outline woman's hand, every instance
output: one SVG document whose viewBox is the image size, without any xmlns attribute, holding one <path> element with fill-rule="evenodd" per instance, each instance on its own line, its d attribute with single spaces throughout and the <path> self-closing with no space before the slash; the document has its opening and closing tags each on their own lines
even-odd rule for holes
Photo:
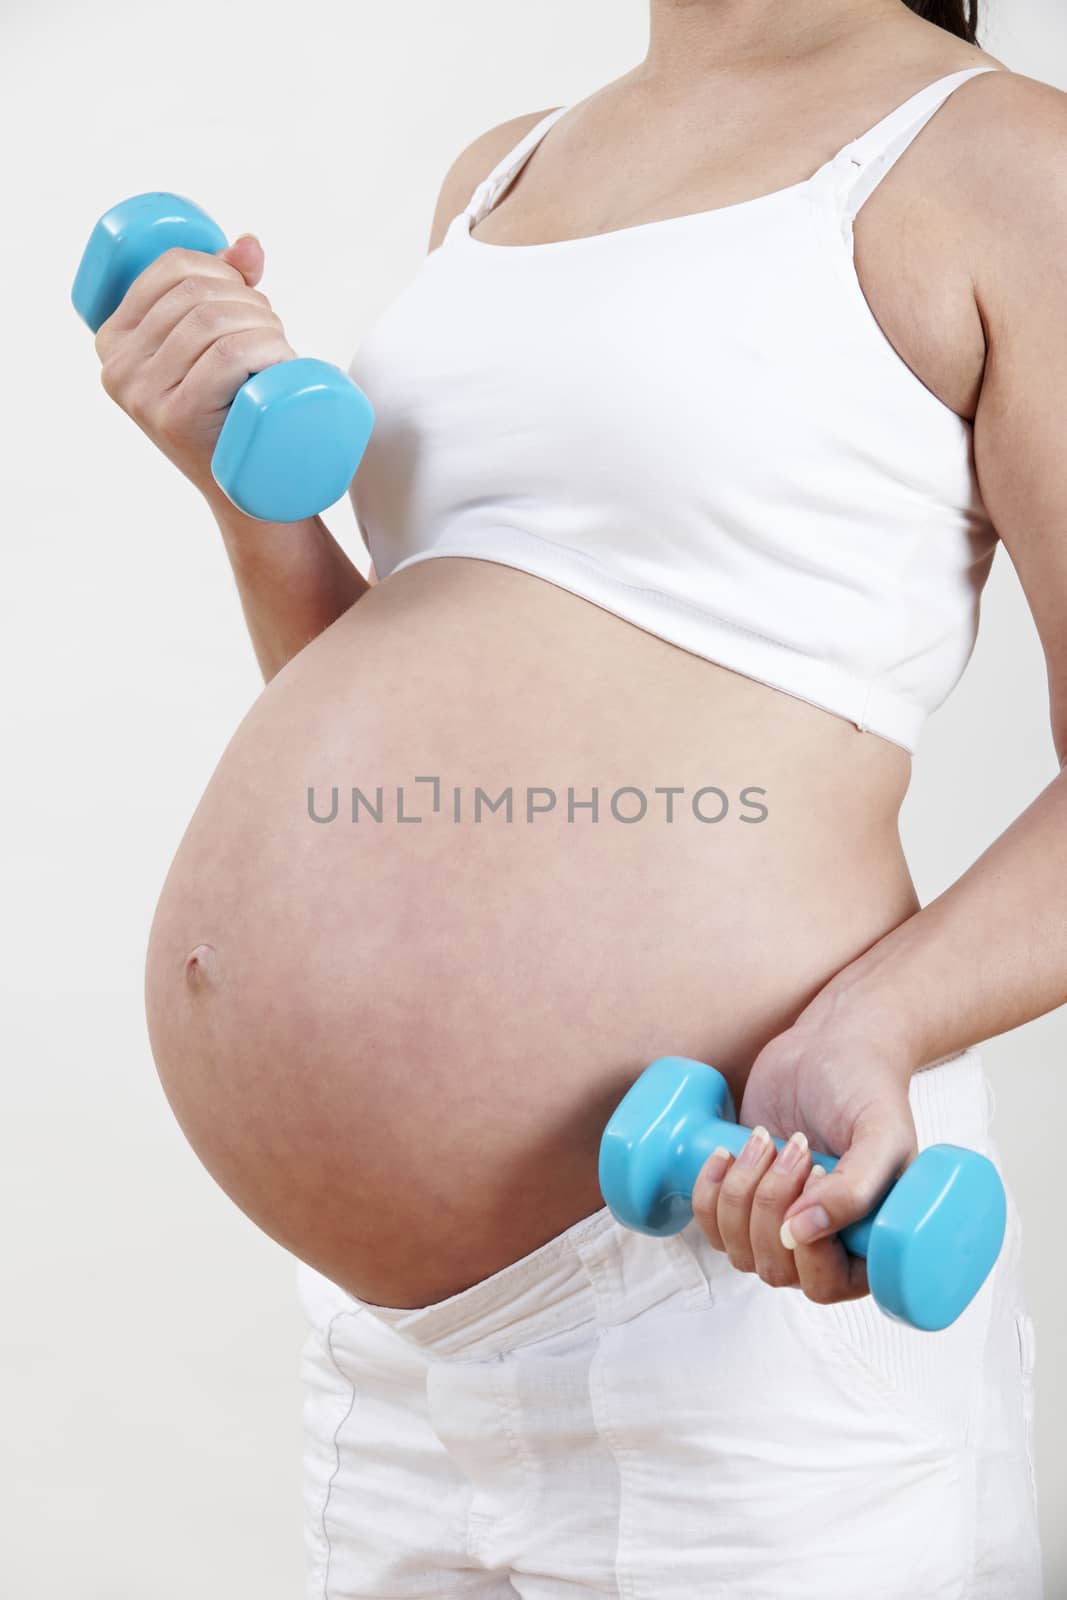
<svg viewBox="0 0 1067 1600">
<path fill-rule="evenodd" d="M 192 483 L 213 500 L 222 494 L 209 471 L 212 455 L 230 404 L 248 377 L 268 366 L 295 357 L 267 297 L 254 287 L 263 274 L 263 249 L 254 235 L 244 235 L 218 254 L 175 248 L 167 250 L 137 277 L 114 312 L 98 329 L 95 342 L 104 389 Z"/>
<path fill-rule="evenodd" d="M 865 1215 L 918 1151 L 907 1086 L 915 1066 L 902 1040 L 877 1038 L 802 1016 L 793 1027 L 770 1041 L 755 1059 L 745 1089 L 738 1120 L 754 1132 L 737 1159 L 720 1150 L 707 1159 L 692 1193 L 694 1214 L 712 1245 L 725 1251 L 736 1269 L 753 1273 L 772 1286 L 799 1286 L 811 1300 L 822 1303 L 858 1298 L 868 1292 L 865 1261 L 849 1255 L 834 1234 Z M 811 1148 L 842 1157 L 831 1173 L 811 1164 Z M 779 1155 L 769 1136 L 790 1139 Z"/>
</svg>

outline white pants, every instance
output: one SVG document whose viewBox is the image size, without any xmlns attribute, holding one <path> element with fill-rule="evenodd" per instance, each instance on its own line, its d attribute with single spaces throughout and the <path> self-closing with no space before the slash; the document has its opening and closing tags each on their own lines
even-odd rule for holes
<svg viewBox="0 0 1067 1600">
<path fill-rule="evenodd" d="M 1033 1331 L 1023 1303 L 1018 1215 L 1010 1194 L 1008 1233 L 995 1271 L 960 1320 L 940 1334 L 915 1331 L 884 1318 L 870 1299 L 827 1307 L 734 1270 L 693 1223 L 672 1239 L 655 1239 L 620 1227 L 606 1208 L 470 1289 L 422 1309 L 379 1308 L 360 1302 L 307 1267 L 300 1267 L 301 1294 L 312 1328 L 304 1350 L 307 1600 L 450 1596 L 566 1600 L 605 1595 L 640 1600 L 1042 1600 L 1031 1450 Z M 914 1077 L 910 1095 L 920 1143 L 956 1142 L 997 1157 L 989 1135 L 991 1097 L 980 1057 L 972 1050 Z"/>
</svg>

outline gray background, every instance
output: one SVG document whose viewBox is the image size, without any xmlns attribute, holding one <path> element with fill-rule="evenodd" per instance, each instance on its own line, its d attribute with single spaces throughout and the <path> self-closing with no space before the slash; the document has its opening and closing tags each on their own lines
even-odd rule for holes
<svg viewBox="0 0 1067 1600">
<path fill-rule="evenodd" d="M 142 1018 L 142 960 L 149 919 L 174 847 L 228 737 L 261 686 L 214 525 L 192 489 L 102 393 L 91 338 L 68 304 L 72 275 L 96 216 L 126 194 L 166 187 L 196 198 L 229 232 L 258 231 L 267 252 L 265 285 L 296 349 L 346 364 L 365 327 L 418 267 L 442 174 L 466 141 L 503 118 L 577 99 L 641 59 L 647 38 L 644 0 L 409 0 L 398 6 L 354 0 L 64 4 L 6 0 L 0 18 L 0 127 L 5 155 L 7 353 L 3 408 L 4 581 L 0 584 L 4 768 L 0 1214 L 6 1219 L 0 1354 L 0 1591 L 37 1600 L 292 1599 L 301 1592 L 298 1350 L 303 1335 L 291 1258 L 256 1231 L 210 1181 L 182 1139 L 155 1080 Z M 1041 652 L 1012 568 L 1002 550 L 993 568 L 979 644 L 963 685 L 927 728 L 904 816 L 905 845 L 924 901 L 952 882 L 1055 774 Z M 985 1052 L 998 1093 L 997 1133 L 1027 1228 L 1027 1270 L 1038 1341 L 1038 1448 L 1050 1597 L 1067 1594 L 1064 1375 L 1065 1298 L 1056 1220 L 1067 1017 L 1064 1010 L 990 1043 Z M 1067 87 L 1067 20 L 1055 0 L 1013 0 L 994 13 L 985 46 L 1016 70 Z M 359 547 L 345 501 L 327 519 L 354 555 Z"/>
</svg>

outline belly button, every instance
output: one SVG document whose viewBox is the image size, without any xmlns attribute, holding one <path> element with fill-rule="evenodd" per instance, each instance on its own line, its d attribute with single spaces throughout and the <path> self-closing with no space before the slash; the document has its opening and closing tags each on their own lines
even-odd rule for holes
<svg viewBox="0 0 1067 1600">
<path fill-rule="evenodd" d="M 187 956 L 184 963 L 184 973 L 187 985 L 195 991 L 218 984 L 218 963 L 217 954 L 214 947 L 208 944 L 199 944 Z"/>
</svg>

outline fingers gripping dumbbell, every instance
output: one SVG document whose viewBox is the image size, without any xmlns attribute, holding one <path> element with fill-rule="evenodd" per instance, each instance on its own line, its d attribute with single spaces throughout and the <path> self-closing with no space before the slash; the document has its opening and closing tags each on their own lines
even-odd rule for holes
<svg viewBox="0 0 1067 1600">
<path fill-rule="evenodd" d="M 232 402 L 212 455 L 211 473 L 222 490 L 243 513 L 263 521 L 294 522 L 315 515 L 340 498 L 352 480 L 370 437 L 374 420 L 371 403 L 349 376 L 332 364 L 310 358 L 299 358 L 272 364 L 246 381 Z M 93 230 L 76 275 L 71 296 L 74 308 L 94 333 L 115 310 L 135 278 L 169 248 L 180 247 L 214 254 L 228 245 L 219 227 L 193 202 L 168 192 L 151 192 L 129 198 L 102 215 Z"/>
<path fill-rule="evenodd" d="M 870 1291 L 883 1313 L 923 1330 L 941 1330 L 957 1319 L 979 1290 L 996 1261 L 1005 1235 L 1006 1205 L 1004 1187 L 993 1163 L 979 1153 L 949 1143 L 925 1147 L 867 1216 L 842 1230 L 839 1239 L 852 1254 L 866 1258 Z M 715 1068 L 683 1057 L 662 1057 L 646 1069 L 623 1098 L 605 1128 L 599 1153 L 599 1180 L 604 1200 L 618 1221 L 634 1230 L 665 1238 L 680 1231 L 692 1220 L 692 1188 L 706 1159 L 719 1144 L 737 1155 L 749 1137 L 749 1130 L 737 1125 L 728 1083 Z M 832 1171 L 837 1158 L 813 1152 L 813 1161 Z"/>
</svg>

